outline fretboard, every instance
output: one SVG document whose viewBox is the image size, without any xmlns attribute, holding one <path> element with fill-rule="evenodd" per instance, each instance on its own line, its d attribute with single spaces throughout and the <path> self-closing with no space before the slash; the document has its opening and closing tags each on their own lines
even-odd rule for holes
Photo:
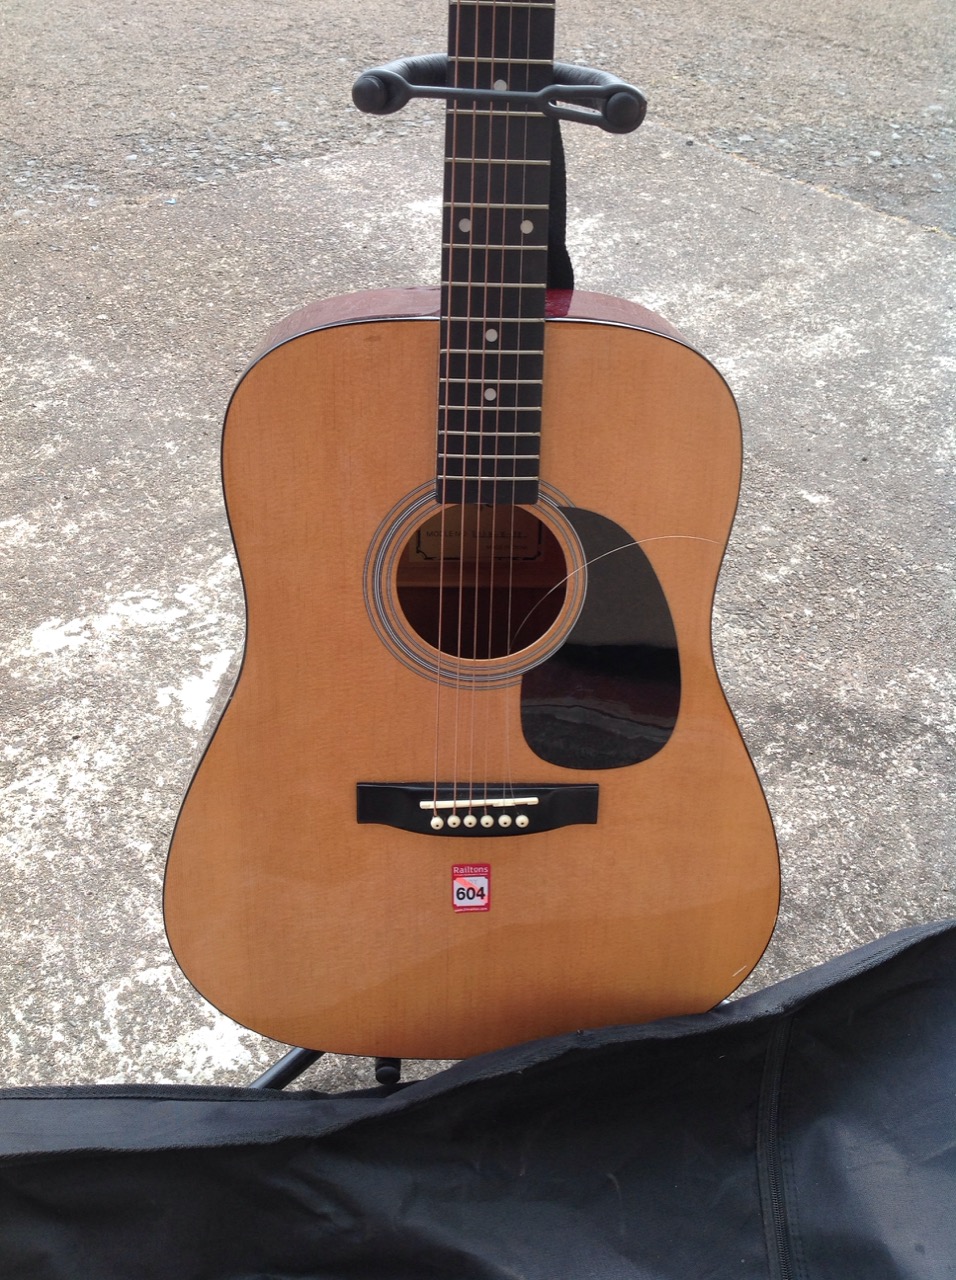
<svg viewBox="0 0 956 1280">
<path fill-rule="evenodd" d="M 538 487 L 550 179 L 551 120 L 519 106 L 450 100 L 446 115 L 437 486 L 438 502 L 534 503 Z M 535 91 L 553 82 L 554 3 L 507 3 L 503 0 L 456 0 L 450 5 L 448 82 L 460 87 Z"/>
</svg>

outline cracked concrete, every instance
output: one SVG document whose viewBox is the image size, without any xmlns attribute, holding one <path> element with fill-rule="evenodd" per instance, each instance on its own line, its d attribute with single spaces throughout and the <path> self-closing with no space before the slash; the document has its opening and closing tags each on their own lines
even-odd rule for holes
<svg viewBox="0 0 956 1280">
<path fill-rule="evenodd" d="M 423 103 L 388 121 L 361 118 L 346 103 L 350 78 L 370 62 L 442 45 L 443 6 L 418 1 L 284 6 L 282 18 L 244 3 L 209 5 L 198 27 L 186 5 L 87 0 L 69 7 L 10 4 L 3 15 L 9 132 L 5 266 L 3 549 L 0 1028 L 7 1084 L 141 1080 L 246 1083 L 280 1051 L 216 1014 L 183 980 L 164 943 L 160 896 L 166 845 L 182 794 L 242 648 L 242 601 L 218 487 L 218 437 L 222 410 L 246 358 L 272 320 L 314 298 L 363 288 L 434 282 L 438 268 L 439 111 Z M 599 39 L 593 4 L 560 0 L 560 54 L 609 66 L 649 87 L 651 120 L 630 140 L 569 129 L 570 245 L 580 286 L 639 299 L 678 325 L 728 375 L 744 414 L 746 459 L 741 503 L 714 615 L 720 673 L 768 793 L 780 837 L 785 899 L 775 940 L 750 984 L 764 984 L 907 923 L 953 914 L 952 305 L 952 160 L 945 6 L 835 5 L 765 6 L 757 23 L 727 0 L 687 8 L 663 1 L 609 15 Z M 305 1077 L 314 1088 L 369 1082 L 368 1064 L 329 1058 Z"/>
</svg>

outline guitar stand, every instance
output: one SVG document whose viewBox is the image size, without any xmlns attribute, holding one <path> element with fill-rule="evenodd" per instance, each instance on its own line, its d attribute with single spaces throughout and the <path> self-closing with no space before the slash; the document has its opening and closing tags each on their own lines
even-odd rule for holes
<svg viewBox="0 0 956 1280">
<path fill-rule="evenodd" d="M 403 108 L 412 97 L 433 98 L 525 106 L 556 119 L 594 125 L 612 133 L 623 134 L 635 130 L 643 121 L 647 108 L 646 98 L 639 89 L 602 70 L 555 62 L 554 73 L 559 82 L 534 92 L 447 86 L 447 55 L 427 55 L 393 61 L 365 72 L 355 81 L 352 92 L 353 102 L 363 112 L 374 114 L 391 114 Z M 580 103 L 577 107 L 559 107 L 558 101 Z"/>
<path fill-rule="evenodd" d="M 281 1090 L 298 1077 L 324 1055 L 324 1051 L 301 1048 L 294 1048 L 284 1056 L 251 1084 L 248 1088 Z M 378 1085 L 393 1086 L 400 1082 L 402 1065 L 400 1058 L 378 1057 L 375 1061 L 375 1077 Z"/>
</svg>

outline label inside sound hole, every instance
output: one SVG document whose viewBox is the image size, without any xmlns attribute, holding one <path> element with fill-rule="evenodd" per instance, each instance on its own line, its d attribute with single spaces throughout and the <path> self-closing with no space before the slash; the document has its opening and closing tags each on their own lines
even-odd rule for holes
<svg viewBox="0 0 956 1280">
<path fill-rule="evenodd" d="M 489 911 L 490 907 L 490 885 L 491 869 L 489 864 L 463 864 L 452 866 L 452 907 L 457 912 Z"/>
</svg>

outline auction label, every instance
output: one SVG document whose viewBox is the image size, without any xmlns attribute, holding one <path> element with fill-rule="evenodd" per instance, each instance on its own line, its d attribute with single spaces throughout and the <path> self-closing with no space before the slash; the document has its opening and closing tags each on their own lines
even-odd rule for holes
<svg viewBox="0 0 956 1280">
<path fill-rule="evenodd" d="M 489 911 L 490 907 L 490 885 L 491 869 L 489 864 L 465 864 L 452 866 L 452 907 L 457 912 Z"/>
</svg>

